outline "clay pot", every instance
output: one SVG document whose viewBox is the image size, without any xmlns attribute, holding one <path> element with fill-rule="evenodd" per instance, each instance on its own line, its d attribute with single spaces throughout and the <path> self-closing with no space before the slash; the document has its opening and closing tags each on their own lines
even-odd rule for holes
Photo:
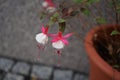
<svg viewBox="0 0 120 80">
<path fill-rule="evenodd" d="M 114 69 L 106 62 L 102 59 L 96 51 L 93 45 L 92 39 L 96 31 L 100 29 L 105 28 L 115 27 L 117 25 L 100 25 L 102 26 L 98 26 L 91 30 L 87 35 L 85 39 L 85 48 L 89 58 L 90 62 L 90 80 L 120 80 L 120 72 Z"/>
</svg>

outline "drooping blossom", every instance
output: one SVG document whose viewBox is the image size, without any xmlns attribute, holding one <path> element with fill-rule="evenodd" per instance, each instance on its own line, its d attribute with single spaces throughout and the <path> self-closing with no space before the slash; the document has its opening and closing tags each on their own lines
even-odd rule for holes
<svg viewBox="0 0 120 80">
<path fill-rule="evenodd" d="M 53 4 L 52 0 L 45 0 L 42 4 L 43 7 L 50 13 L 52 13 L 56 11 L 56 9 L 54 3 Z"/>
<path fill-rule="evenodd" d="M 45 46 L 44 46 L 48 41 L 48 27 L 46 27 L 42 26 L 41 29 L 41 33 L 38 33 L 35 38 L 36 38 L 37 43 L 38 42 L 37 46 L 39 51 L 37 58 L 38 61 L 40 61 L 40 51 L 45 49 Z"/>
<path fill-rule="evenodd" d="M 57 35 L 56 35 L 52 41 L 52 46 L 57 49 L 59 50 L 63 48 L 64 48 L 64 46 L 68 44 L 68 42 L 67 38 L 71 36 L 73 33 L 70 33 L 64 36 L 63 36 L 61 31 L 59 31 Z"/>
<path fill-rule="evenodd" d="M 42 26 L 41 30 L 42 32 L 37 34 L 36 37 L 36 41 L 40 44 L 45 45 L 48 41 L 48 33 L 47 35 L 48 31 L 48 27 L 46 27 Z"/>
<path fill-rule="evenodd" d="M 65 45 L 68 45 L 68 41 L 67 38 L 71 36 L 73 33 L 70 33 L 64 36 L 63 36 L 61 31 L 59 31 L 58 34 L 49 35 L 55 38 L 52 40 L 52 46 L 58 50 L 54 52 L 58 54 L 58 64 L 56 65 L 60 66 L 60 62 L 61 50 L 60 49 L 64 48 Z"/>
</svg>

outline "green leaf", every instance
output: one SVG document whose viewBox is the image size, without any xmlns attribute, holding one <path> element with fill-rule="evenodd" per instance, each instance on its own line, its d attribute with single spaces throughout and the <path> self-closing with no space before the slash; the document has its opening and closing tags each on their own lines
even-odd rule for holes
<svg viewBox="0 0 120 80">
<path fill-rule="evenodd" d="M 106 22 L 105 18 L 101 17 L 98 17 L 95 19 L 98 24 L 105 24 Z"/>
<path fill-rule="evenodd" d="M 116 9 L 119 14 L 120 12 L 120 5 L 117 5 Z"/>
<path fill-rule="evenodd" d="M 56 22 L 57 20 L 57 18 L 55 17 L 50 17 L 50 21 Z"/>
<path fill-rule="evenodd" d="M 80 3 L 84 2 L 88 4 L 89 4 L 100 1 L 101 0 L 72 0 L 76 3 Z"/>
<path fill-rule="evenodd" d="M 90 11 L 86 8 L 82 8 L 80 9 L 83 14 L 87 16 L 91 15 L 90 14 Z"/>
<path fill-rule="evenodd" d="M 50 20 L 54 22 L 56 22 L 58 19 L 59 14 L 57 13 L 55 13 L 51 18 L 50 16 Z"/>
<path fill-rule="evenodd" d="M 60 14 L 56 13 L 52 16 L 54 17 L 58 17 L 59 15 Z"/>
<path fill-rule="evenodd" d="M 60 20 L 59 18 L 59 22 L 62 23 L 66 21 L 66 20 L 61 18 Z"/>
<path fill-rule="evenodd" d="M 59 31 L 64 32 L 66 27 L 66 22 L 59 22 Z"/>
<path fill-rule="evenodd" d="M 120 13 L 120 9 L 117 9 L 117 13 Z"/>
<path fill-rule="evenodd" d="M 113 65 L 114 68 L 119 68 L 120 66 L 118 65 Z"/>
<path fill-rule="evenodd" d="M 113 30 L 110 35 L 112 36 L 115 35 L 120 34 L 120 32 L 116 30 Z"/>
</svg>

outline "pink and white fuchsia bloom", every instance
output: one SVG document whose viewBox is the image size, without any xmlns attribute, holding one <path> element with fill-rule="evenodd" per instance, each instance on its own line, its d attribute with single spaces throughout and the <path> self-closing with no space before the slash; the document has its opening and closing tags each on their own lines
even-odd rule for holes
<svg viewBox="0 0 120 80">
<path fill-rule="evenodd" d="M 45 45 L 48 41 L 48 33 L 47 35 L 48 31 L 48 27 L 41 26 L 43 27 L 41 29 L 42 33 L 38 33 L 36 36 L 36 41 L 40 44 Z"/>
<path fill-rule="evenodd" d="M 53 4 L 52 0 L 45 0 L 42 4 L 42 5 L 47 11 L 51 13 L 56 11 L 56 9 L 54 3 Z"/>
<path fill-rule="evenodd" d="M 68 41 L 67 38 L 71 36 L 73 33 L 70 33 L 64 36 L 62 36 L 62 32 L 60 30 L 57 35 L 58 36 L 54 36 L 56 37 L 52 40 L 52 46 L 57 49 L 59 50 L 63 48 L 64 48 L 65 45 L 68 45 Z"/>
</svg>

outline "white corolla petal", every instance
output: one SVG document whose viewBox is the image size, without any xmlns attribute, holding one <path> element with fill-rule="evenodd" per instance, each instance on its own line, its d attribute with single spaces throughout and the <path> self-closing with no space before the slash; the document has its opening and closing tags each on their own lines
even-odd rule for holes
<svg viewBox="0 0 120 80">
<path fill-rule="evenodd" d="M 48 36 L 43 33 L 40 33 L 36 35 L 36 41 L 39 43 L 44 45 L 45 44 L 48 42 Z"/>
<path fill-rule="evenodd" d="M 61 49 L 64 48 L 65 45 L 64 44 L 60 39 L 59 41 L 55 42 L 52 43 L 52 46 L 57 49 Z"/>
<path fill-rule="evenodd" d="M 47 7 L 48 5 L 48 1 L 47 3 L 46 1 L 42 3 L 43 8 L 44 7 Z"/>
<path fill-rule="evenodd" d="M 49 13 L 52 13 L 56 11 L 56 8 L 54 7 L 48 7 L 47 10 Z"/>
</svg>

